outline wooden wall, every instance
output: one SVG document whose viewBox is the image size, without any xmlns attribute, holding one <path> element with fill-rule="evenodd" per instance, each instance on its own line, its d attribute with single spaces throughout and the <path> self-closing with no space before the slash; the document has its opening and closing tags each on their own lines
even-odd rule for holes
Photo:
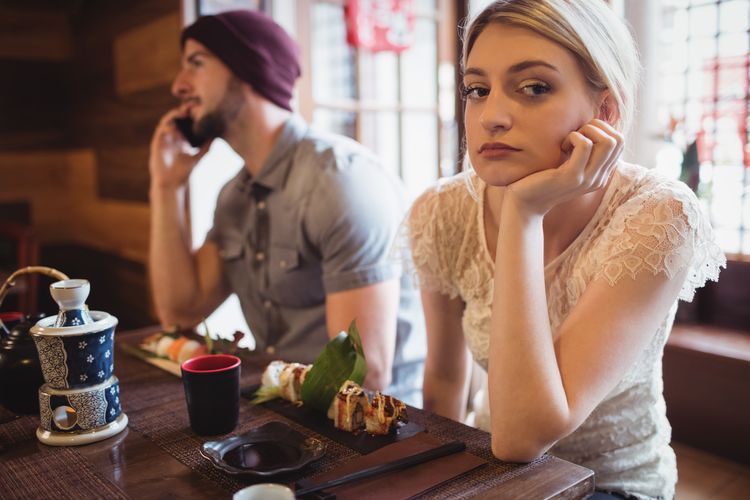
<svg viewBox="0 0 750 500">
<path fill-rule="evenodd" d="M 168 87 L 179 66 L 180 0 L 131 0 L 125 3 L 113 0 L 20 0 L 0 3 L 0 95 L 0 217 L 32 224 L 41 243 L 42 264 L 53 262 L 63 271 L 86 277 L 96 275 L 98 283 L 92 282 L 91 306 L 119 313 L 122 326 L 129 327 L 155 322 L 148 293 L 146 269 L 149 224 L 148 191 L 148 146 L 152 131 L 161 115 L 175 104 Z M 40 287 L 44 304 L 46 286 Z"/>
</svg>

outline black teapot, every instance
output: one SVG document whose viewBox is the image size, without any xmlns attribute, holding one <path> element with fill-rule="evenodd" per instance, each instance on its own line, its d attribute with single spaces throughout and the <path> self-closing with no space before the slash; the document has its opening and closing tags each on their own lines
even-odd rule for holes
<svg viewBox="0 0 750 500">
<path fill-rule="evenodd" d="M 0 404 L 12 412 L 26 414 L 39 413 L 38 389 L 44 382 L 37 350 L 29 331 L 32 326 L 46 315 L 40 313 L 26 316 L 21 314 L 7 319 L 3 322 L 5 328 L 0 328 Z"/>
</svg>

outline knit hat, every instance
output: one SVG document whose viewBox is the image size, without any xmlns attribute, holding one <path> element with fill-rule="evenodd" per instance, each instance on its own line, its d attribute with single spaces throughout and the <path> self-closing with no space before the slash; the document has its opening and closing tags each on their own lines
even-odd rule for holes
<svg viewBox="0 0 750 500">
<path fill-rule="evenodd" d="M 237 77 L 251 85 L 254 90 L 278 106 L 291 111 L 290 103 L 295 83 L 301 72 L 298 58 L 299 50 L 297 45 L 283 29 L 269 17 L 261 12 L 249 10 L 235 10 L 212 15 L 203 16 L 182 31 L 181 44 L 183 48 L 188 37 L 201 43 L 220 59 Z"/>
</svg>

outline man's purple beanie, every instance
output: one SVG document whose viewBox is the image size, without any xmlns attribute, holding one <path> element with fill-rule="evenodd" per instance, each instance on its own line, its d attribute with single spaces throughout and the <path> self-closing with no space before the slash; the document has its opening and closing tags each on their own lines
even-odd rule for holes
<svg viewBox="0 0 750 500">
<path fill-rule="evenodd" d="M 194 39 L 202 44 L 226 64 L 229 69 L 240 79 L 251 85 L 254 90 L 278 106 L 291 111 L 290 103 L 295 83 L 301 72 L 298 58 L 299 50 L 297 45 L 284 30 L 269 17 L 257 11 L 245 10 L 233 10 L 214 15 L 203 16 L 182 31 L 181 44 L 183 49 L 187 38 Z"/>
</svg>

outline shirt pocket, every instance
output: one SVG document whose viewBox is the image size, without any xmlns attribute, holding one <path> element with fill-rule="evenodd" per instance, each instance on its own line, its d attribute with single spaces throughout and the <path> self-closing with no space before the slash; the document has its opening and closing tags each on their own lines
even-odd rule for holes
<svg viewBox="0 0 750 500">
<path fill-rule="evenodd" d="M 237 294 L 241 301 L 245 301 L 251 292 L 249 289 L 251 279 L 250 275 L 251 271 L 250 267 L 246 261 L 247 252 L 245 243 L 239 239 L 225 239 L 222 243 L 222 247 L 219 251 L 219 255 L 223 263 L 225 275 L 233 292 Z"/>
<path fill-rule="evenodd" d="M 323 289 L 320 265 L 314 262 L 306 262 L 296 249 L 280 247 L 271 247 L 269 254 L 269 287 L 268 292 L 270 297 L 282 306 L 297 307 L 307 307 L 322 304 L 325 300 L 325 294 Z"/>
</svg>

